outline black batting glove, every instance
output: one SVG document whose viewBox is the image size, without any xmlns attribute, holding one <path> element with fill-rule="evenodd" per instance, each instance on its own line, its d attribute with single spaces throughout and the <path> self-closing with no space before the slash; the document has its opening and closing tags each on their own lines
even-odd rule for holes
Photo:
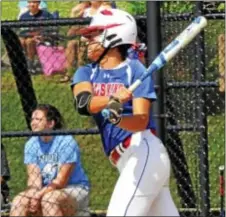
<svg viewBox="0 0 226 217">
<path fill-rule="evenodd" d="M 109 117 L 108 119 L 112 124 L 117 125 L 120 123 L 122 117 L 121 117 L 123 109 L 122 105 L 119 100 L 119 99 L 113 96 L 111 96 L 107 106 L 107 110 L 108 108 L 110 115 L 109 113 Z"/>
</svg>

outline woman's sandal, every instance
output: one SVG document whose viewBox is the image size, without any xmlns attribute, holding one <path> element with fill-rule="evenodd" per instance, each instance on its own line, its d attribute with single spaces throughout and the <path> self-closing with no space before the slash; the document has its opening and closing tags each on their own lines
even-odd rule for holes
<svg viewBox="0 0 226 217">
<path fill-rule="evenodd" d="M 68 75 L 63 76 L 65 77 L 60 78 L 59 82 L 61 83 L 65 83 L 71 80 L 70 76 Z"/>
</svg>

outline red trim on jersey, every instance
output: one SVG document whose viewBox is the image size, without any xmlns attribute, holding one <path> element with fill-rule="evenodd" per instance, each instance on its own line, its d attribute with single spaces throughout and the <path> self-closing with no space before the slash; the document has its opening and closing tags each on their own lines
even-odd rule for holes
<svg viewBox="0 0 226 217">
<path fill-rule="evenodd" d="M 111 152 L 109 158 L 111 162 L 115 165 L 116 165 L 121 156 L 121 155 L 117 150 L 115 147 Z M 122 147 L 126 149 L 130 146 L 131 142 L 132 136 L 130 136 L 126 138 L 122 143 Z M 155 129 L 151 129 L 149 130 L 153 133 L 152 134 L 156 135 L 156 131 Z"/>
</svg>

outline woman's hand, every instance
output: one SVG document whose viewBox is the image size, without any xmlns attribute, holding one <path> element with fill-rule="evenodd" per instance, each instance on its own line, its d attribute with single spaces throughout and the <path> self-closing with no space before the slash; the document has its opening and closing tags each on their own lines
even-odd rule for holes
<svg viewBox="0 0 226 217">
<path fill-rule="evenodd" d="M 35 213 L 40 209 L 41 205 L 41 194 L 40 196 L 39 192 L 38 192 L 31 198 L 29 206 L 29 210 L 31 213 Z"/>
<path fill-rule="evenodd" d="M 127 88 L 123 87 L 121 89 L 114 94 L 113 93 L 113 97 L 118 98 L 121 103 L 125 103 L 132 99 L 132 95 L 133 97 L 131 90 L 130 92 Z"/>
</svg>

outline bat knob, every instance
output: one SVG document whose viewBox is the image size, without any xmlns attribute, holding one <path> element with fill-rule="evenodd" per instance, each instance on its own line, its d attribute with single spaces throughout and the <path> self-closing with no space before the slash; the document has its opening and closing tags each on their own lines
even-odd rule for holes
<svg viewBox="0 0 226 217">
<path fill-rule="evenodd" d="M 220 165 L 222 166 L 219 166 L 219 171 L 224 171 L 225 167 L 224 169 L 224 165 Z"/>
<path fill-rule="evenodd" d="M 109 110 L 107 109 L 103 109 L 101 112 L 101 113 L 105 119 L 108 119 L 110 115 Z"/>
<path fill-rule="evenodd" d="M 197 24 L 201 25 L 202 29 L 203 28 L 207 25 L 207 19 L 203 16 L 198 16 L 193 22 L 193 23 L 197 23 Z"/>
</svg>

